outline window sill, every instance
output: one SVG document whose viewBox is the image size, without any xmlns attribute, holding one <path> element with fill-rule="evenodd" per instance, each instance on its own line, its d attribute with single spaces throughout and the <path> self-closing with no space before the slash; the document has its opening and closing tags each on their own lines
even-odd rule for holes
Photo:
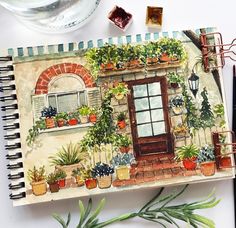
<svg viewBox="0 0 236 228">
<path fill-rule="evenodd" d="M 60 127 L 56 127 L 43 130 L 40 130 L 40 134 L 54 132 L 63 131 L 72 129 L 83 128 L 88 128 L 94 125 L 93 123 L 85 123 L 83 124 L 71 125 Z"/>
</svg>

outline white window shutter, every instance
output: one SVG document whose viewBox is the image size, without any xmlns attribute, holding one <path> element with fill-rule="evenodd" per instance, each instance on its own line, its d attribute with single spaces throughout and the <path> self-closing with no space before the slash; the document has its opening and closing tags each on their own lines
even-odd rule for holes
<svg viewBox="0 0 236 228">
<path fill-rule="evenodd" d="M 41 112 L 46 105 L 46 94 L 42 94 L 40 95 L 33 95 L 32 98 L 32 102 L 33 112 L 34 122 L 40 118 L 41 116 Z"/>
<path fill-rule="evenodd" d="M 87 93 L 88 105 L 89 107 L 93 107 L 96 108 L 101 106 L 101 92 L 99 87 L 93 87 L 95 88 L 91 88 L 87 89 Z"/>
</svg>

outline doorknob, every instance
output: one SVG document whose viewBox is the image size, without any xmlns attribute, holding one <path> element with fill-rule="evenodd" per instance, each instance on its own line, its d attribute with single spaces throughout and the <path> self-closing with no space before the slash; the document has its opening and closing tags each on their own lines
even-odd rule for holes
<svg viewBox="0 0 236 228">
<path fill-rule="evenodd" d="M 135 124 L 135 120 L 132 120 L 132 124 Z"/>
</svg>

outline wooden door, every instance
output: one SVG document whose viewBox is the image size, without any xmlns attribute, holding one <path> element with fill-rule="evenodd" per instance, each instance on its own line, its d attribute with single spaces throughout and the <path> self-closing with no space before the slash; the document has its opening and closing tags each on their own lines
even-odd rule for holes
<svg viewBox="0 0 236 228">
<path fill-rule="evenodd" d="M 168 112 L 167 82 L 165 76 L 159 77 L 147 78 L 128 82 L 128 85 L 131 92 L 128 96 L 129 110 L 130 117 L 134 151 L 137 157 L 141 156 L 157 154 L 169 153 L 173 153 L 173 142 L 170 131 L 170 122 Z"/>
</svg>

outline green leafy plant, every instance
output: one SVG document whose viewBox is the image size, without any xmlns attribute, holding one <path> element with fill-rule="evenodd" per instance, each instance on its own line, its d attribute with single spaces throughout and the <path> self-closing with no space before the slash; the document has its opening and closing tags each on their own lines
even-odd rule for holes
<svg viewBox="0 0 236 228">
<path fill-rule="evenodd" d="M 75 112 L 69 112 L 67 115 L 68 120 L 72 119 L 76 119 L 79 120 L 79 112 L 77 111 L 73 111 Z"/>
<path fill-rule="evenodd" d="M 47 177 L 46 179 L 48 184 L 51 184 L 56 183 L 59 179 L 56 173 L 50 173 Z"/>
<path fill-rule="evenodd" d="M 126 119 L 126 113 L 124 112 L 120 112 L 117 116 L 117 121 L 122 121 Z"/>
<path fill-rule="evenodd" d="M 126 166 L 131 164 L 136 161 L 135 160 L 133 153 L 120 153 L 118 154 L 112 158 L 112 161 L 111 161 L 114 167 L 121 166 Z"/>
<path fill-rule="evenodd" d="M 46 128 L 45 120 L 41 118 L 39 120 L 38 119 L 30 130 L 29 128 L 28 134 L 26 139 L 27 145 L 31 147 L 34 143 L 36 139 L 39 135 L 40 130 L 45 130 Z"/>
<path fill-rule="evenodd" d="M 158 44 L 158 42 L 151 42 L 153 41 L 149 42 L 145 44 L 144 43 L 143 49 L 143 53 L 142 53 L 145 58 L 154 58 L 159 57 L 159 56 L 161 52 L 160 48 Z"/>
<path fill-rule="evenodd" d="M 205 87 L 201 93 L 201 95 L 203 99 L 201 106 L 200 113 L 201 113 L 200 116 L 202 123 L 202 127 L 204 128 L 208 127 L 212 127 L 214 124 L 215 119 L 213 113 L 211 109 L 211 106 L 208 99 L 208 93 L 206 89 Z"/>
<path fill-rule="evenodd" d="M 170 58 L 175 59 L 179 59 L 177 60 L 184 61 L 186 59 L 187 55 L 183 45 L 181 41 L 173 38 L 163 37 L 158 42 L 159 48 L 160 46 L 161 53 L 163 53 L 167 54 Z"/>
<path fill-rule="evenodd" d="M 201 148 L 199 153 L 198 155 L 198 159 L 197 159 L 199 163 L 210 161 L 214 161 L 215 160 L 214 149 L 214 148 L 208 145 L 205 145 L 205 146 Z"/>
<path fill-rule="evenodd" d="M 87 158 L 87 153 L 82 151 L 81 150 L 79 144 L 73 144 L 71 141 L 70 143 L 65 146 L 67 147 L 62 146 L 62 148 L 54 155 L 49 157 L 51 165 L 60 165 L 62 166 L 65 165 L 69 165 L 76 164 L 82 161 Z"/>
<path fill-rule="evenodd" d="M 42 166 L 38 168 L 37 169 L 35 165 L 33 168 L 34 169 L 29 169 L 27 173 L 28 180 L 31 182 L 37 182 L 45 180 L 46 178 L 45 166 Z"/>
<path fill-rule="evenodd" d="M 190 225 L 195 228 L 200 227 L 205 227 L 214 228 L 215 226 L 214 222 L 206 217 L 203 216 L 196 213 L 195 210 L 198 210 L 212 208 L 217 205 L 221 201 L 216 199 L 213 191 L 205 200 L 198 201 L 191 203 L 184 203 L 177 205 L 168 205 L 173 201 L 182 194 L 186 189 L 188 185 L 186 185 L 178 192 L 167 195 L 161 196 L 165 188 L 161 188 L 156 195 L 139 210 L 140 211 L 127 213 L 123 215 L 112 218 L 106 221 L 100 222 L 98 216 L 104 207 L 105 203 L 105 199 L 102 199 L 96 209 L 92 212 L 92 199 L 89 200 L 86 208 L 83 203 L 79 200 L 80 218 L 79 223 L 76 228 L 101 228 L 117 222 L 120 222 L 137 217 L 141 218 L 148 221 L 153 222 L 162 227 L 167 228 L 167 224 L 178 228 L 182 227 L 177 223 L 177 220 L 184 222 L 190 226 Z M 71 215 L 69 212 L 66 221 L 59 215 L 54 213 L 53 216 L 61 225 L 64 228 L 68 228 L 71 220 Z"/>
<path fill-rule="evenodd" d="M 113 94 L 113 95 L 124 94 L 122 95 L 127 95 L 129 91 L 127 84 L 123 82 L 119 82 L 119 83 L 114 86 L 114 87 L 109 90 L 109 92 Z"/>
<path fill-rule="evenodd" d="M 219 119 L 219 126 L 223 128 L 224 127 L 225 127 L 226 122 L 224 118 L 225 113 L 224 109 L 224 105 L 222 104 L 219 104 L 215 105 L 213 109 L 213 113 L 215 114 L 215 118 L 218 119 Z"/>
<path fill-rule="evenodd" d="M 60 112 L 62 113 L 57 113 L 55 117 L 56 122 L 57 121 L 60 120 L 64 119 L 62 120 L 67 120 L 68 116 L 69 115 L 65 112 Z"/>
<path fill-rule="evenodd" d="M 78 110 L 79 114 L 82 116 L 88 116 L 90 113 L 90 108 L 88 106 L 85 105 L 81 106 Z"/>
<path fill-rule="evenodd" d="M 56 171 L 55 174 L 58 180 L 63 179 L 65 179 L 67 176 L 66 172 L 63 170 L 60 169 Z"/>
<path fill-rule="evenodd" d="M 176 159 L 178 160 L 182 160 L 186 158 L 188 158 L 197 157 L 199 153 L 199 149 L 193 144 L 189 144 L 191 145 L 186 145 L 181 147 L 177 149 Z"/>
<path fill-rule="evenodd" d="M 127 147 L 131 145 L 131 141 L 130 137 L 124 134 L 117 134 L 115 138 L 117 139 L 115 139 L 116 141 L 116 145 L 119 147 Z"/>
<path fill-rule="evenodd" d="M 171 83 L 183 84 L 184 82 L 184 77 L 177 73 L 173 72 L 169 72 L 167 76 L 168 80 L 168 83 L 172 84 Z"/>
</svg>

